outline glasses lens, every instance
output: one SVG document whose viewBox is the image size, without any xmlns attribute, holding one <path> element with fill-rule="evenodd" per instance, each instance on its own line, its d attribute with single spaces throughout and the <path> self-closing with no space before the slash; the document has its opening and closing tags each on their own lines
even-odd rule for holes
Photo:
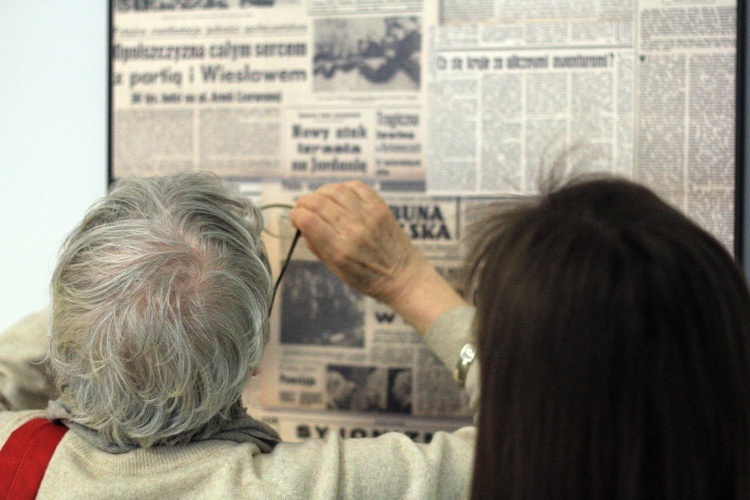
<svg viewBox="0 0 750 500">
<path fill-rule="evenodd" d="M 295 233 L 295 229 L 291 223 L 289 216 L 289 212 L 294 206 L 286 204 L 269 204 L 261 207 L 264 219 L 264 233 L 275 238 L 292 238 Z"/>
</svg>

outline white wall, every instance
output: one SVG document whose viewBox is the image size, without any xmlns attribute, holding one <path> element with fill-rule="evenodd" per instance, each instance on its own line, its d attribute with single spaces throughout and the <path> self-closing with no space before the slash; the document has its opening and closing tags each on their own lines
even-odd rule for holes
<svg viewBox="0 0 750 500">
<path fill-rule="evenodd" d="M 106 192 L 107 110 L 107 2 L 100 0 L 25 0 L 21 2 L 0 1 L 0 332 L 27 313 L 48 304 L 48 285 L 61 241 L 80 219 L 89 205 Z"/>
</svg>

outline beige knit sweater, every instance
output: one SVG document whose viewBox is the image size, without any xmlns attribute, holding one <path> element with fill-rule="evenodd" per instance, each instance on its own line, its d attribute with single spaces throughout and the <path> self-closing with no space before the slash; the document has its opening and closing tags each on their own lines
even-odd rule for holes
<svg viewBox="0 0 750 500">
<path fill-rule="evenodd" d="M 281 443 L 271 453 L 261 454 L 255 445 L 211 440 L 179 446 L 162 446 L 113 455 L 95 448 L 72 432 L 66 434 L 52 458 L 39 491 L 39 498 L 350 498 L 462 498 L 468 495 L 472 468 L 475 428 L 467 427 L 452 433 L 437 433 L 430 444 L 416 444 L 400 433 L 388 433 L 377 438 L 343 439 L 333 432 L 326 440 L 313 439 L 300 443 Z M 40 362 L 44 357 L 48 312 L 41 312 L 27 318 L 0 336 L 0 409 L 15 411 L 0 411 L 0 446 L 4 444 L 11 432 L 29 419 L 46 415 L 44 411 L 31 409 L 46 407 L 47 401 L 55 396 Z M 468 341 L 473 309 L 463 307 L 447 312 L 427 331 L 426 341 L 451 369 L 461 346 Z M 474 408 L 478 397 L 478 370 L 476 364 L 469 371 L 466 387 Z"/>
</svg>

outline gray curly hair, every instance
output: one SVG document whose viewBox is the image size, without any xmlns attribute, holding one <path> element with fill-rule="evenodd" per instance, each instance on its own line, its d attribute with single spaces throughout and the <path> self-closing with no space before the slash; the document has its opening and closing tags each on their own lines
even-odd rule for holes
<svg viewBox="0 0 750 500">
<path fill-rule="evenodd" d="M 145 446 L 181 443 L 210 436 L 241 407 L 241 392 L 260 359 L 268 333 L 268 310 L 272 287 L 268 260 L 260 237 L 263 217 L 251 202 L 211 174 L 183 174 L 157 178 L 126 178 L 116 183 L 109 195 L 95 204 L 65 242 L 51 284 L 53 316 L 48 356 L 63 403 L 73 416 L 71 420 L 96 430 L 110 443 Z"/>
</svg>

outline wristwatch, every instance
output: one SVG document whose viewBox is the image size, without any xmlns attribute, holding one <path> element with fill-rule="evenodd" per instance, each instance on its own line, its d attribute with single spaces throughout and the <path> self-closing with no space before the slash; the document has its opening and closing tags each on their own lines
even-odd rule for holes
<svg viewBox="0 0 750 500">
<path fill-rule="evenodd" d="M 462 387 L 465 385 L 467 373 L 476 356 L 476 349 L 471 343 L 467 343 L 462 348 L 459 354 L 459 358 L 454 371 L 454 378 L 458 385 Z"/>
</svg>

